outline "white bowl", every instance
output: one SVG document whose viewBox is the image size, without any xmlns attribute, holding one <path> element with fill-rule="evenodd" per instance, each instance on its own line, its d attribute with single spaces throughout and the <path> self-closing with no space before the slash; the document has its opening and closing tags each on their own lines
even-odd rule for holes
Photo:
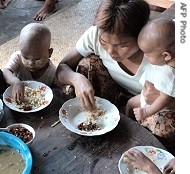
<svg viewBox="0 0 190 174">
<path fill-rule="evenodd" d="M 28 144 L 26 145 L 31 145 L 31 144 L 33 141 L 35 137 L 35 131 L 30 125 L 22 123 L 14 123 L 16 124 L 12 124 L 6 127 L 6 128 L 10 134 L 9 130 L 10 132 L 11 128 L 16 128 L 20 126 L 25 128 L 26 129 L 30 132 L 32 133 L 32 139 L 29 141 L 24 143 Z M 12 134 L 20 138 L 23 142 L 25 140 L 22 140 L 23 139 L 18 136 L 14 134 Z"/>
<path fill-rule="evenodd" d="M 0 123 L 1 121 L 1 120 L 4 114 L 3 107 L 3 103 L 1 99 L 0 100 Z"/>
<path fill-rule="evenodd" d="M 153 161 L 156 166 L 163 172 L 164 167 L 174 156 L 170 153 L 167 151 L 156 147 L 150 146 L 136 146 L 131 148 L 132 149 L 136 149 L 140 151 L 152 161 Z M 137 169 L 133 166 L 129 164 L 123 162 L 124 154 L 125 153 L 123 153 L 119 161 L 118 166 L 120 173 L 121 174 L 147 174 L 147 173 L 138 169 Z"/>
<path fill-rule="evenodd" d="M 120 116 L 119 111 L 116 106 L 107 100 L 99 97 L 94 97 L 96 98 L 96 102 L 97 108 L 105 111 L 105 113 L 102 117 L 98 118 L 98 116 L 95 122 L 101 127 L 101 129 L 90 131 L 79 130 L 78 125 L 86 120 L 89 116 L 89 112 L 86 111 L 82 109 L 82 107 L 78 98 L 74 98 L 67 101 L 63 104 L 59 111 L 59 118 L 62 124 L 70 131 L 80 135 L 89 136 L 95 136 L 104 134 L 112 130 L 117 126 L 120 119 Z"/>
<path fill-rule="evenodd" d="M 43 93 L 41 94 L 44 95 L 45 99 L 42 105 L 36 108 L 34 108 L 31 110 L 26 110 L 20 109 L 17 107 L 12 95 L 12 90 L 13 86 L 9 86 L 5 91 L 3 94 L 3 100 L 6 105 L 11 109 L 18 112 L 27 113 L 36 112 L 41 110 L 47 107 L 51 102 L 53 98 L 53 93 L 50 87 L 41 82 L 28 80 L 29 81 L 22 81 L 24 85 L 29 87 L 33 89 L 41 89 L 39 90 Z"/>
</svg>

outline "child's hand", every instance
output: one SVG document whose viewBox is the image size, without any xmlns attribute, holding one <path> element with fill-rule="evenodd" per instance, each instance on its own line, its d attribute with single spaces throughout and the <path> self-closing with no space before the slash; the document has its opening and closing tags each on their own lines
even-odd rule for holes
<svg viewBox="0 0 190 174">
<path fill-rule="evenodd" d="M 147 115 L 145 109 L 146 108 L 137 107 L 139 108 L 134 108 L 133 110 L 136 120 L 140 123 L 144 121 L 147 117 Z"/>
<path fill-rule="evenodd" d="M 154 165 L 151 160 L 147 157 L 140 151 L 136 149 L 131 149 L 127 151 L 124 154 L 123 162 L 126 163 L 130 164 L 136 168 L 143 171 L 148 172 L 149 172 L 149 167 L 152 165 Z"/>
<path fill-rule="evenodd" d="M 163 173 L 166 174 L 175 174 L 175 158 L 172 159 L 168 162 L 164 168 L 164 169 Z"/>
<path fill-rule="evenodd" d="M 15 83 L 13 86 L 12 95 L 15 101 L 15 102 L 19 103 L 24 100 L 24 86 L 22 82 L 17 82 L 19 83 Z"/>
</svg>

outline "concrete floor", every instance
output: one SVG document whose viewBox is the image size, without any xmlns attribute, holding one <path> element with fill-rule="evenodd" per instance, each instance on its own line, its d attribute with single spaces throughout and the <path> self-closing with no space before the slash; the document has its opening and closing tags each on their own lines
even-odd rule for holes
<svg viewBox="0 0 190 174">
<path fill-rule="evenodd" d="M 19 35 L 21 29 L 26 25 L 31 22 L 36 22 L 33 18 L 33 17 L 40 9 L 43 6 L 44 2 L 43 0 L 12 0 L 5 9 L 0 9 L 0 45 L 1 45 L 14 38 Z M 57 11 L 53 14 L 41 22 L 43 22 L 51 18 L 60 13 L 63 13 L 73 6 L 76 6 L 79 2 L 83 4 L 82 10 L 87 9 L 86 13 L 89 10 L 89 13 L 93 13 L 90 10 L 94 10 L 98 1 L 99 2 L 102 0 L 58 0 L 58 3 L 56 3 Z M 69 16 L 73 16 L 70 14 L 65 14 L 65 15 Z M 86 14 L 84 15 L 92 15 L 90 14 L 84 13 Z M 80 14 L 80 11 L 76 13 Z"/>
<path fill-rule="evenodd" d="M 40 23 L 45 24 L 50 30 L 52 34 L 52 42 L 51 46 L 54 50 L 51 59 L 53 63 L 57 66 L 61 60 L 71 49 L 76 43 L 80 36 L 91 26 L 93 22 L 96 9 L 101 1 L 102 0 L 61 0 L 57 3 L 58 7 L 58 11 L 53 14 Z M 28 0 L 12 0 L 10 4 L 4 9 L 0 11 L 0 67 L 2 70 L 5 64 L 6 64 L 12 53 L 18 50 L 18 46 L 19 34 L 22 28 L 29 23 L 36 22 L 33 18 L 35 14 L 43 5 L 44 1 Z"/>
<path fill-rule="evenodd" d="M 33 20 L 33 17 L 39 9 L 43 6 L 44 2 L 45 1 L 29 0 L 12 0 L 5 9 L 0 9 L 0 45 L 1 45 L 14 38 L 18 35 L 19 35 L 21 29 L 26 25 L 31 22 L 35 22 L 35 20 Z M 57 14 L 66 8 L 68 8 L 73 5 L 81 1 L 82 0 L 59 0 L 57 4 L 56 3 L 57 9 L 57 11 L 52 15 L 45 19 L 44 21 L 53 16 Z"/>
</svg>

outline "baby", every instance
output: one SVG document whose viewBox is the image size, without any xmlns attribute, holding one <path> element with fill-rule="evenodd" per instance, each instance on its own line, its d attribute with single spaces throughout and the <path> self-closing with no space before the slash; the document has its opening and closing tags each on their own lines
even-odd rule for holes
<svg viewBox="0 0 190 174">
<path fill-rule="evenodd" d="M 11 56 L 3 71 L 4 77 L 7 83 L 13 86 L 13 95 L 14 99 L 18 102 L 23 100 L 24 94 L 24 84 L 20 81 L 29 80 L 34 80 L 42 82 L 51 87 L 53 85 L 58 85 L 58 81 L 56 80 L 55 75 L 56 68 L 51 61 L 50 58 L 53 52 L 53 48 L 50 48 L 51 40 L 51 35 L 50 31 L 44 24 L 36 23 L 30 23 L 23 28 L 20 33 L 19 42 L 19 51 L 14 52 Z"/>
<path fill-rule="evenodd" d="M 144 53 L 145 58 L 150 64 L 145 67 L 145 71 L 139 81 L 143 85 L 143 89 L 140 95 L 135 96 L 129 100 L 126 109 L 126 114 L 128 115 L 132 109 L 133 110 L 136 120 L 142 125 L 148 128 L 152 133 L 161 137 L 166 137 L 174 134 L 175 128 L 175 107 L 174 109 L 175 101 L 175 23 L 171 20 L 159 18 L 148 22 L 141 31 L 138 38 L 138 44 L 140 48 Z M 159 92 L 159 96 L 157 96 L 153 103 L 146 103 L 144 97 L 146 90 L 149 85 L 153 85 Z"/>
</svg>

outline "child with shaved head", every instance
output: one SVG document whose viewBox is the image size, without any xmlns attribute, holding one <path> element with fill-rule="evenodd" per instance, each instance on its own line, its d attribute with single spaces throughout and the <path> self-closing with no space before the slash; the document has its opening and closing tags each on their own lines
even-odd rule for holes
<svg viewBox="0 0 190 174">
<path fill-rule="evenodd" d="M 7 83 L 13 86 L 13 96 L 17 102 L 18 101 L 22 100 L 24 95 L 24 87 L 21 81 L 28 80 L 34 80 L 42 82 L 51 87 L 53 85 L 58 85 L 55 75 L 56 68 L 51 61 L 50 58 L 53 52 L 53 48 L 50 47 L 51 43 L 51 35 L 50 31 L 44 24 L 36 23 L 30 23 L 23 28 L 20 33 L 19 42 L 19 51 L 14 52 L 11 56 L 3 71 L 4 76 Z"/>
<path fill-rule="evenodd" d="M 146 24 L 141 31 L 138 37 L 138 44 L 140 48 L 144 53 L 145 57 L 151 64 L 145 67 L 145 72 L 139 80 L 143 87 L 141 94 L 134 97 L 129 100 L 126 109 L 126 114 L 129 114 L 132 109 L 136 120 L 142 125 L 148 128 L 154 134 L 160 137 L 168 137 L 174 134 L 175 130 L 175 92 L 175 23 L 171 20 L 159 18 L 154 20 L 153 20 Z M 147 86 L 153 84 L 156 89 L 159 90 L 159 96 L 151 103 L 146 103 L 144 98 L 144 94 L 146 93 Z"/>
</svg>

